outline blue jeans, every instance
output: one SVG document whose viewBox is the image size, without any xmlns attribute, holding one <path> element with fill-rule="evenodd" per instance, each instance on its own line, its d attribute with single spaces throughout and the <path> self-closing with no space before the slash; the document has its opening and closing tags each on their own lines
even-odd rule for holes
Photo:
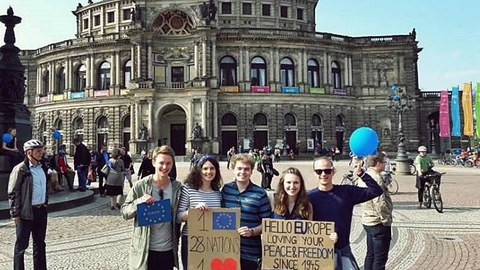
<svg viewBox="0 0 480 270">
<path fill-rule="evenodd" d="M 88 166 L 84 166 L 80 167 L 77 167 L 77 172 L 79 185 L 78 186 L 78 190 L 83 191 L 87 190 L 86 189 L 87 178 L 87 174 Z"/>
<path fill-rule="evenodd" d="M 16 224 L 16 240 L 14 250 L 14 270 L 25 270 L 24 255 L 29 243 L 30 235 L 32 235 L 33 245 L 33 262 L 34 270 L 47 270 L 46 257 L 46 245 L 45 241 L 47 225 L 47 210 L 45 206 L 40 208 L 32 208 L 33 214 L 33 220 L 27 220 L 21 219 L 19 224 Z"/>
<path fill-rule="evenodd" d="M 364 225 L 364 229 L 366 233 L 367 239 L 367 251 L 365 259 L 364 270 L 384 270 L 387 262 L 391 239 L 391 226 L 384 226 L 383 224 L 379 224 L 374 226 L 368 226 Z"/>
</svg>

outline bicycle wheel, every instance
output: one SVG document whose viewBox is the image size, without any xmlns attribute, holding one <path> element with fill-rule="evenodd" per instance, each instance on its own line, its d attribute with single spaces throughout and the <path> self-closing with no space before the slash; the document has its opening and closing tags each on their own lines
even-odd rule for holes
<svg viewBox="0 0 480 270">
<path fill-rule="evenodd" d="M 415 165 L 411 164 L 410 163 L 409 168 L 411 175 L 415 175 L 417 172 L 417 167 L 416 169 Z"/>
<path fill-rule="evenodd" d="M 425 186 L 424 192 L 423 195 L 423 203 L 426 208 L 431 208 L 431 199 L 430 190 L 430 186 Z"/>
<path fill-rule="evenodd" d="M 389 184 L 387 185 L 387 189 L 390 194 L 393 195 L 397 193 L 399 188 L 399 184 L 398 184 L 397 180 L 396 180 L 393 178 L 391 178 L 391 180 Z"/>
<path fill-rule="evenodd" d="M 341 185 L 351 185 L 352 183 L 352 181 L 346 176 L 344 177 L 343 178 L 341 182 Z"/>
<path fill-rule="evenodd" d="M 436 186 L 432 186 L 431 191 L 431 193 L 433 201 L 434 206 L 437 212 L 442 213 L 443 211 L 443 203 L 440 192 L 439 188 Z"/>
</svg>

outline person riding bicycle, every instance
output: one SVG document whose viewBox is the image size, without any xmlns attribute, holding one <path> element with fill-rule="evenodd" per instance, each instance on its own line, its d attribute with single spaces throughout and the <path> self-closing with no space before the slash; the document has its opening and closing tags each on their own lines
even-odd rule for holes
<svg viewBox="0 0 480 270">
<path fill-rule="evenodd" d="M 385 167 L 383 171 L 381 173 L 382 178 L 383 176 L 384 181 L 387 186 L 389 185 L 392 179 L 392 165 L 390 160 L 388 157 L 387 153 L 384 151 L 380 152 L 384 155 L 384 161 Z"/>
<path fill-rule="evenodd" d="M 416 187 L 418 190 L 418 203 L 419 201 L 418 209 L 422 208 L 423 200 L 423 194 L 425 187 L 425 183 L 428 179 L 425 177 L 434 165 L 433 160 L 430 156 L 427 155 L 427 148 L 424 146 L 420 146 L 418 149 L 419 154 L 415 159 L 414 163 L 417 168 Z"/>
</svg>

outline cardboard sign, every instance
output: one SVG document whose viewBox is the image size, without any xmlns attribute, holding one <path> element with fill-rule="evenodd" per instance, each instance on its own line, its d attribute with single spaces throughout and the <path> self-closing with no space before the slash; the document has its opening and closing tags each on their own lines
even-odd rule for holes
<svg viewBox="0 0 480 270">
<path fill-rule="evenodd" d="M 156 201 L 151 204 L 142 203 L 137 205 L 137 221 L 139 226 L 148 226 L 154 224 L 160 223 L 171 222 L 172 220 L 172 211 L 170 201 L 170 199 L 163 200 Z"/>
<path fill-rule="evenodd" d="M 236 229 L 240 227 L 240 209 L 211 208 L 207 211 L 203 211 L 196 209 L 189 209 L 188 216 L 188 270 L 240 270 L 240 236 Z"/>
<path fill-rule="evenodd" d="M 263 228 L 262 237 L 262 269 L 275 269 L 322 270 L 334 270 L 334 243 L 328 236 L 334 232 L 334 223 L 330 222 L 294 220 L 262 219 Z"/>
</svg>

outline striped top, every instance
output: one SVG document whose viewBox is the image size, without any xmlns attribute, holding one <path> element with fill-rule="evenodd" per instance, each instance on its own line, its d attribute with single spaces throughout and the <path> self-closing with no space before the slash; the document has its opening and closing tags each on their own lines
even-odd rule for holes
<svg viewBox="0 0 480 270">
<path fill-rule="evenodd" d="M 200 190 L 197 190 L 189 186 L 183 186 L 182 189 L 178 206 L 177 215 L 177 221 L 181 224 L 181 213 L 188 210 L 190 208 L 195 208 L 198 204 L 203 203 L 210 208 L 221 208 L 221 201 L 222 197 L 220 191 L 210 191 L 208 192 Z M 187 224 L 185 221 L 182 231 L 182 235 L 188 235 L 187 228 Z"/>
<path fill-rule="evenodd" d="M 236 181 L 225 184 L 222 190 L 222 203 L 225 208 L 241 208 L 241 217 L 240 226 L 246 226 L 249 228 L 255 227 L 261 224 L 263 218 L 270 218 L 272 210 L 268 197 L 264 189 L 250 182 L 245 191 L 240 193 Z M 257 262 L 260 257 L 261 259 L 261 237 L 259 235 L 254 237 L 241 237 L 241 259 Z"/>
</svg>

